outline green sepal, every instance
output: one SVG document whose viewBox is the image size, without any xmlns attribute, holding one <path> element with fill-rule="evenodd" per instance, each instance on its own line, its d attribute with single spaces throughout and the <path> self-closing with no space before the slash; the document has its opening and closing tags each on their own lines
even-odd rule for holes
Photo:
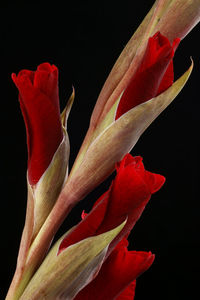
<svg viewBox="0 0 200 300">
<path fill-rule="evenodd" d="M 65 108 L 64 109 L 61 114 L 61 122 L 63 127 L 67 130 L 67 122 L 69 115 L 70 112 L 74 101 L 75 95 L 75 91 L 74 87 L 72 87 L 73 91 L 72 89 L 72 93 L 67 103 Z"/>
<path fill-rule="evenodd" d="M 123 228 L 126 222 L 126 221 L 117 227 L 107 232 L 96 236 L 90 237 L 70 246 L 58 255 L 59 246 L 65 236 L 58 240 L 49 253 L 31 280 L 19 300 L 25 300 L 29 299 L 34 300 L 44 300 L 67 299 L 73 299 L 78 292 L 96 276 L 102 264 L 106 254 L 108 246 L 111 242 L 119 233 Z"/>
<path fill-rule="evenodd" d="M 36 236 L 47 217 L 55 203 L 60 193 L 66 178 L 68 169 L 69 154 L 70 150 L 69 139 L 67 133 L 63 127 L 63 140 L 56 151 L 50 164 L 36 185 L 32 186 L 28 185 L 30 190 L 32 190 L 32 196 L 34 203 L 34 219 L 33 238 Z"/>
</svg>

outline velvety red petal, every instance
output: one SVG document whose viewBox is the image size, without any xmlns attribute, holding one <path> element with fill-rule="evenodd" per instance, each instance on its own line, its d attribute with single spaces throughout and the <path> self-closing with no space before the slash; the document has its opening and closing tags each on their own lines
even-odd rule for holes
<svg viewBox="0 0 200 300">
<path fill-rule="evenodd" d="M 165 182 L 165 177 L 161 175 L 152 173 L 148 171 L 146 171 L 146 182 L 147 182 L 150 189 L 151 193 L 152 194 L 156 192 L 162 187 Z"/>
<path fill-rule="evenodd" d="M 33 84 L 34 78 L 34 76 L 35 72 L 30 70 L 24 70 L 26 69 L 22 70 L 18 73 L 18 75 L 16 76 L 13 72 L 12 77 L 12 78 L 15 83 L 14 78 L 15 76 L 16 78 L 17 76 L 17 80 L 21 80 L 19 79 L 23 80 L 24 77 L 28 77 L 31 83 Z"/>
<path fill-rule="evenodd" d="M 33 85 L 37 88 L 43 93 L 47 96 L 48 96 L 54 106 L 55 106 L 56 110 L 59 109 L 59 105 L 58 100 L 59 99 L 58 94 L 58 69 L 54 66 L 52 66 L 48 63 L 44 63 L 40 65 L 39 65 L 36 71 L 35 72 Z"/>
<path fill-rule="evenodd" d="M 118 166 L 117 170 L 117 174 L 112 184 L 112 187 L 110 193 L 110 198 L 108 207 L 108 211 L 103 222 L 102 223 L 97 232 L 99 234 L 103 232 L 107 231 L 115 227 L 121 223 L 130 215 L 135 211 L 137 212 L 136 208 L 142 204 L 147 202 L 150 198 L 151 194 L 148 183 L 146 182 L 145 171 L 142 161 L 142 157 L 136 157 L 131 159 L 131 155 L 127 154 L 122 161 Z"/>
<path fill-rule="evenodd" d="M 39 71 L 45 71 L 49 73 L 51 73 L 54 69 L 55 66 L 50 64 L 51 63 L 46 62 L 41 64 L 37 67 L 38 72 Z"/>
<path fill-rule="evenodd" d="M 173 51 L 172 48 L 172 47 L 168 39 L 164 36 L 157 32 L 154 36 L 149 38 L 146 50 L 141 63 L 138 69 L 137 73 L 143 72 L 144 71 L 149 68 L 158 61 L 163 59 L 167 58 L 172 55 L 171 52 Z"/>
<path fill-rule="evenodd" d="M 169 64 L 169 65 L 162 79 L 158 88 L 158 90 L 155 96 L 159 95 L 160 94 L 170 87 L 173 83 L 174 79 L 174 71 L 173 66 L 173 62 L 172 60 Z"/>
<path fill-rule="evenodd" d="M 81 291 L 79 293 L 75 298 L 75 300 L 109 300 L 114 299 L 122 293 L 136 278 L 150 267 L 154 259 L 154 255 L 151 253 L 144 252 L 128 251 L 124 246 L 123 250 L 121 247 L 120 251 L 114 250 L 104 263 L 97 276 L 94 280 Z"/>
<path fill-rule="evenodd" d="M 129 243 L 128 240 L 128 235 L 124 237 L 120 240 L 122 241 L 119 241 L 115 248 L 115 250 L 116 250 L 120 251 L 118 250 L 123 249 L 125 248 L 123 247 L 128 248 Z"/>
<path fill-rule="evenodd" d="M 137 156 L 133 157 L 132 155 L 128 153 L 124 157 L 120 162 L 116 163 L 116 168 L 117 172 L 119 172 L 127 166 L 131 164 L 134 165 L 135 169 L 139 169 L 140 171 L 144 171 L 145 169 L 143 164 L 142 161 L 143 160 L 141 156 Z"/>
<path fill-rule="evenodd" d="M 12 74 L 12 78 L 19 91 L 19 98 L 20 104 L 26 127 L 27 134 L 28 156 L 28 176 L 30 184 L 36 184 L 49 165 L 52 158 L 63 138 L 62 126 L 61 125 L 59 109 L 59 100 L 57 96 L 57 106 L 55 105 L 55 101 L 50 98 L 48 94 L 46 94 L 38 88 L 34 86 L 35 75 L 38 71 L 34 72 L 27 70 L 22 70 L 18 75 Z M 47 84 L 52 84 L 49 80 Z"/>
<path fill-rule="evenodd" d="M 115 300 L 134 300 L 135 294 L 136 284 L 136 280 L 135 280 L 131 282 L 120 295 L 115 298 Z"/>
<path fill-rule="evenodd" d="M 173 82 L 173 66 L 172 59 L 174 55 L 174 52 L 179 42 L 179 39 L 176 39 L 172 45 L 170 43 L 167 38 L 158 33 L 157 32 L 154 36 L 149 39 L 148 43 L 147 48 L 142 61 L 136 73 L 131 80 L 129 85 L 125 90 L 122 96 L 116 112 L 116 119 L 134 107 L 154 97 L 169 87 Z"/>
<path fill-rule="evenodd" d="M 109 218 L 106 218 L 99 229 L 99 231 L 104 231 L 109 226 L 117 220 L 117 216 L 121 216 L 127 214 L 127 221 L 123 229 L 111 243 L 108 250 L 107 257 L 112 251 L 115 246 L 125 235 L 129 234 L 132 229 L 144 210 L 149 200 L 150 200 L 151 194 L 159 190 L 165 182 L 165 178 L 161 175 L 152 173 L 145 170 L 141 157 L 133 157 L 129 154 L 127 154 L 118 166 L 117 175 L 113 183 L 111 191 L 111 195 L 112 197 L 108 207 L 109 211 Z"/>
<path fill-rule="evenodd" d="M 174 79 L 174 74 L 173 61 L 172 59 L 161 81 L 160 85 L 156 94 L 156 96 L 160 94 L 170 87 L 173 83 Z M 180 42 L 180 39 L 178 38 L 176 38 L 173 42 L 172 46 L 174 53 L 177 48 Z"/>
</svg>

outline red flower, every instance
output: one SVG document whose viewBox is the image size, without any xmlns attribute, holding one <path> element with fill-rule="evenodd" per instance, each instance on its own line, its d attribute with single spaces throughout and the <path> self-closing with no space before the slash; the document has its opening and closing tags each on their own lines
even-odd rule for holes
<svg viewBox="0 0 200 300">
<path fill-rule="evenodd" d="M 19 100 L 26 127 L 28 151 L 28 175 L 29 183 L 33 185 L 37 183 L 42 175 L 49 165 L 53 156 L 61 142 L 63 138 L 62 126 L 61 126 L 59 105 L 58 86 L 58 69 L 53 64 L 52 66 L 48 63 L 44 63 L 39 65 L 36 71 L 22 70 L 16 77 L 16 74 L 12 74 L 12 78 L 19 91 Z"/>
<path fill-rule="evenodd" d="M 113 249 L 122 238 L 128 234 L 140 216 L 150 198 L 152 193 L 158 191 L 166 179 L 161 175 L 152 173 L 145 170 L 141 157 L 133 157 L 128 153 L 117 166 L 117 174 L 108 191 L 103 194 L 96 202 L 92 210 L 76 227 L 72 232 L 67 235 L 61 243 L 59 249 L 59 253 L 71 245 L 90 236 L 92 236 L 100 234 L 110 230 L 116 227 L 120 224 L 127 218 L 127 222 L 122 231 L 114 240 L 109 247 Z"/>
<path fill-rule="evenodd" d="M 90 285 L 97 285 L 100 290 L 103 285 L 105 280 L 109 275 L 109 288 L 105 289 L 105 293 L 109 293 L 117 295 L 131 283 L 139 274 L 143 272 L 152 264 L 154 257 L 151 253 L 131 251 L 127 252 L 127 242 L 125 239 L 140 216 L 150 198 L 152 193 L 156 192 L 163 184 L 165 180 L 163 176 L 146 171 L 142 162 L 142 157 L 133 157 L 128 153 L 121 162 L 117 166 L 117 174 L 108 191 L 101 196 L 97 201 L 89 214 L 82 213 L 83 219 L 62 241 L 59 247 L 58 255 L 69 246 L 78 242 L 88 237 L 100 234 L 108 231 L 119 225 L 127 218 L 127 222 L 120 234 L 110 244 L 106 255 L 107 259 L 104 263 L 102 269 L 96 279 L 85 288 L 89 290 L 85 293 L 83 288 L 82 293 L 88 294 L 86 296 L 76 299 L 89 299 Z M 123 276 L 116 277 L 111 284 L 113 274 L 118 273 L 117 269 L 125 267 L 121 273 Z M 112 299 L 113 296 L 106 296 L 98 299 Z M 93 292 L 92 287 L 92 294 L 95 300 Z"/>
<path fill-rule="evenodd" d="M 145 54 L 141 63 L 137 71 L 131 80 L 128 86 L 125 90 L 123 94 L 119 103 L 116 115 L 116 119 L 134 107 L 158 95 L 164 91 L 172 85 L 174 77 L 173 70 L 173 60 L 174 53 L 180 41 L 179 37 L 174 40 L 172 46 L 169 41 L 169 40 L 158 32 L 153 37 L 149 38 Z"/>
</svg>

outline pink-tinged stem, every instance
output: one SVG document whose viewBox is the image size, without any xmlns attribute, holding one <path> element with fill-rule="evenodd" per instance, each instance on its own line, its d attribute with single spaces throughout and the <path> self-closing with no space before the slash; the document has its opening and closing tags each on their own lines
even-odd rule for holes
<svg viewBox="0 0 200 300">
<path fill-rule="evenodd" d="M 16 294 L 14 296 L 13 292 L 15 293 L 15 291 L 21 281 L 23 276 L 24 276 L 24 266 L 26 262 L 26 259 L 28 255 L 29 248 L 31 243 L 34 224 L 34 211 L 32 195 L 28 189 L 28 191 L 26 217 L 25 223 L 22 235 L 21 240 L 18 256 L 16 270 L 11 284 L 9 290 L 7 297 L 11 297 L 7 299 L 16 299 L 17 295 Z"/>
<path fill-rule="evenodd" d="M 32 244 L 27 257 L 26 262 L 23 267 L 21 266 L 16 272 L 5 300 L 18 300 L 23 293 L 28 283 L 37 269 L 41 263 L 46 254 L 53 239 L 58 229 L 77 201 L 78 195 L 74 195 L 70 187 L 65 189 L 60 195 L 52 211 Z"/>
</svg>

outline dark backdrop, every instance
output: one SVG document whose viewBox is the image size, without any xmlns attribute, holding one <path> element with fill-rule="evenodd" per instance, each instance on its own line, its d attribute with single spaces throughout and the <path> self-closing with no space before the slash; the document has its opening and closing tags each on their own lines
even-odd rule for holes
<svg viewBox="0 0 200 300">
<path fill-rule="evenodd" d="M 62 109 L 71 92 L 71 86 L 74 85 L 76 90 L 76 99 L 69 120 L 69 133 L 71 144 L 70 164 L 72 164 L 88 126 L 89 117 L 101 88 L 112 66 L 130 37 L 152 5 L 153 1 L 109 0 L 111 1 L 54 1 L 51 5 L 50 1 L 9 1 L 1 2 L 0 30 L 1 88 L 1 228 L 1 261 L 0 298 L 3 299 L 14 271 L 18 247 L 24 220 L 26 204 L 26 164 L 27 156 L 25 130 L 17 99 L 17 91 L 10 78 L 10 74 L 24 68 L 35 70 L 38 64 L 47 61 L 58 66 L 60 73 L 60 100 Z M 194 59 L 195 67 L 190 80 L 177 98 L 145 132 L 131 153 L 143 156 L 146 169 L 165 175 L 167 179 L 166 184 L 151 200 L 141 218 L 136 225 L 130 237 L 130 249 L 151 251 L 157 255 L 152 268 L 138 279 L 136 294 L 136 300 L 166 300 L 193 299 L 198 295 L 199 271 L 199 187 L 198 168 L 199 132 L 197 128 L 199 116 L 199 79 L 200 75 L 199 62 L 200 57 L 199 28 L 198 26 L 181 43 L 175 57 L 175 77 L 180 75 L 190 66 L 190 55 Z M 82 209 L 89 208 L 94 201 L 108 186 L 109 179 L 77 206 L 61 229 L 60 234 L 79 221 Z"/>
</svg>

